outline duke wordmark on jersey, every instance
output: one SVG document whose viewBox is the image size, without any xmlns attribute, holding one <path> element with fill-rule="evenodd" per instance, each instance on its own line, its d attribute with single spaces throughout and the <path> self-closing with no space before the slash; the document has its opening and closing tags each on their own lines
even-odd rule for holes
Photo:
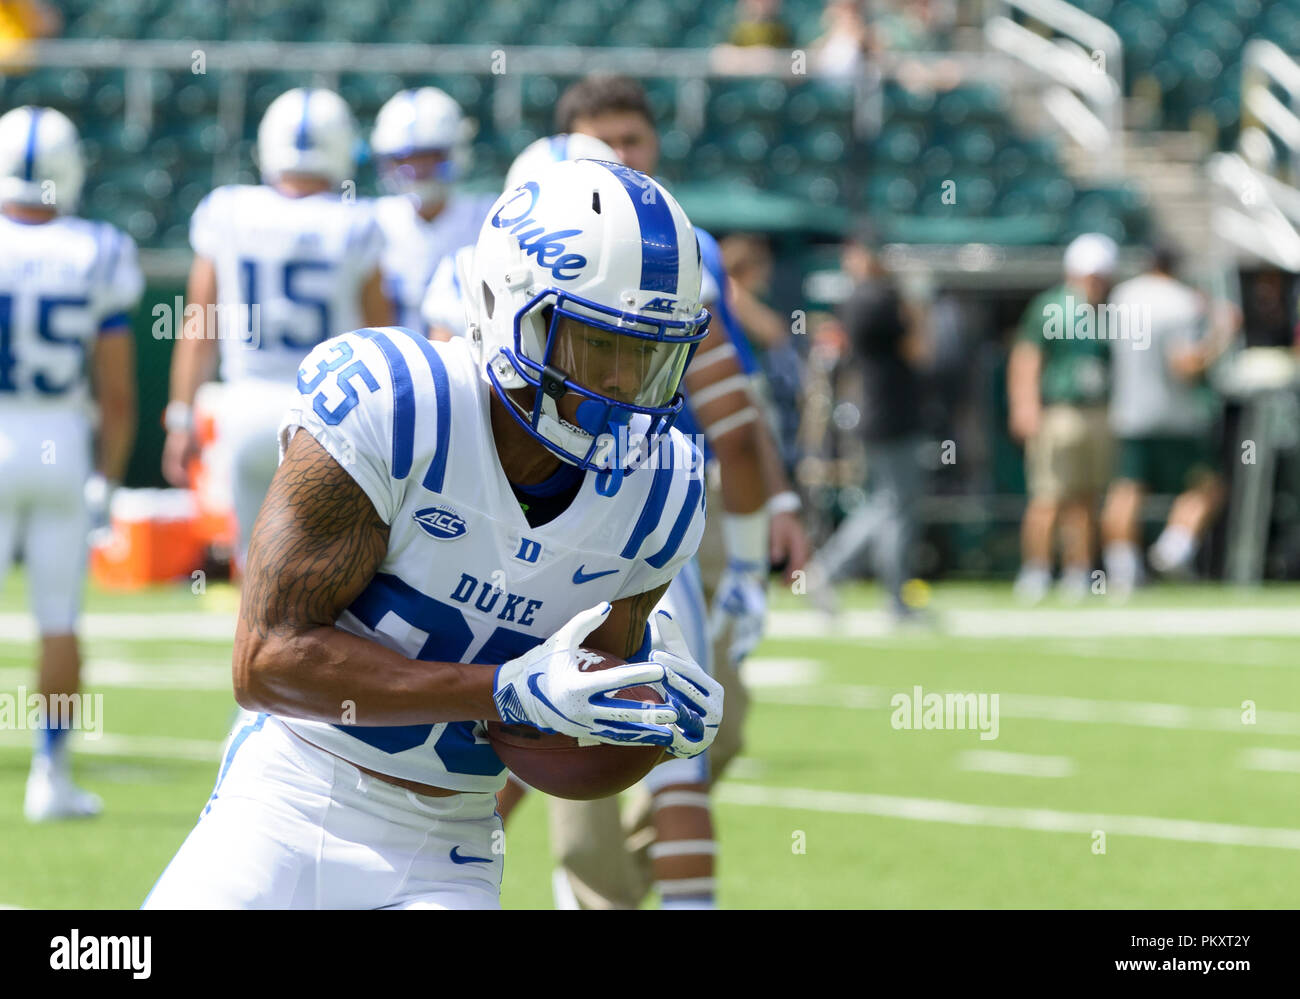
<svg viewBox="0 0 1300 999">
<path fill-rule="evenodd" d="M 336 624 L 418 661 L 474 663 L 489 670 L 538 646 L 577 614 L 596 605 L 655 590 L 672 579 L 697 548 L 704 517 L 704 473 L 691 444 L 674 429 L 661 437 L 656 461 L 648 461 L 615 478 L 618 489 L 601 488 L 605 473 L 587 473 L 568 508 L 546 524 L 530 525 L 496 457 L 489 401 L 491 396 L 464 340 L 434 344 L 408 330 L 391 327 L 352 332 L 323 343 L 301 362 L 297 378 L 298 395 L 281 429 L 284 446 L 297 429 L 308 431 L 360 486 L 389 530 L 387 554 L 373 577 Z M 452 790 L 495 793 L 504 781 L 503 769 L 477 721 L 395 726 L 360 724 L 337 725 L 282 718 L 284 725 L 310 743 L 369 770 Z"/>
</svg>

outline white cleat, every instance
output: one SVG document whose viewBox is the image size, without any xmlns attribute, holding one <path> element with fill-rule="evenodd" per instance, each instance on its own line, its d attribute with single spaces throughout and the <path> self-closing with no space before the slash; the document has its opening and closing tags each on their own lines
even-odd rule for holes
<svg viewBox="0 0 1300 999">
<path fill-rule="evenodd" d="M 24 805 L 24 815 L 30 823 L 94 817 L 102 812 L 102 800 L 98 795 L 76 787 L 67 775 L 36 763 L 33 767 L 27 781 Z"/>
<path fill-rule="evenodd" d="M 1032 606 L 1041 603 L 1049 591 L 1052 584 L 1052 576 L 1049 570 L 1031 566 L 1021 568 L 1013 587 L 1013 594 L 1016 600 L 1022 604 Z"/>
</svg>

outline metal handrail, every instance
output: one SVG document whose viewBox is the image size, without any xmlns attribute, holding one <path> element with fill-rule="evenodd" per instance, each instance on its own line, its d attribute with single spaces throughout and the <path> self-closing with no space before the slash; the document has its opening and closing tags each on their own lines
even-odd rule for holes
<svg viewBox="0 0 1300 999">
<path fill-rule="evenodd" d="M 1106 129 L 1110 141 L 1100 165 L 1109 172 L 1120 170 L 1123 144 L 1122 100 L 1123 92 L 1123 45 L 1119 35 L 1105 23 L 1062 0 L 994 0 L 985 25 L 985 35 L 990 45 L 1015 57 L 1084 97 Z M 1005 13 L 1012 7 L 1104 56 L 1102 67 L 1083 57 L 1071 60 L 1061 48 L 1011 20 Z"/>
</svg>

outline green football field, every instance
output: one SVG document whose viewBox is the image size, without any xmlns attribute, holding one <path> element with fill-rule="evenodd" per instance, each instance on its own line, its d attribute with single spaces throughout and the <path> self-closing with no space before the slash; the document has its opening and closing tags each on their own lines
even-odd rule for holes
<svg viewBox="0 0 1300 999">
<path fill-rule="evenodd" d="M 947 585 L 930 593 L 935 630 L 890 631 L 866 586 L 847 595 L 845 612 L 829 622 L 793 593 L 774 592 L 771 634 L 746 668 L 754 697 L 745 750 L 717 791 L 720 905 L 730 908 L 791 907 L 1290 908 L 1300 879 L 1300 588 L 1241 591 L 1211 586 L 1151 589 L 1122 607 L 1095 595 L 1079 606 L 1016 607 L 1006 586 Z M 20 814 L 31 733 L 0 730 L 0 905 L 49 908 L 136 908 L 193 825 L 212 788 L 221 744 L 236 711 L 228 676 L 235 591 L 219 585 L 198 596 L 180 586 L 131 595 L 90 593 L 83 633 L 88 692 L 103 694 L 103 737 L 76 737 L 78 780 L 105 798 L 105 814 L 89 822 L 28 826 Z M 514 909 L 551 906 L 544 803 L 535 795 L 524 802 L 508 829 L 503 905 Z M 34 651 L 21 574 L 14 573 L 0 590 L 0 699 L 35 686 Z M 981 703 L 985 714 L 954 710 Z"/>
</svg>

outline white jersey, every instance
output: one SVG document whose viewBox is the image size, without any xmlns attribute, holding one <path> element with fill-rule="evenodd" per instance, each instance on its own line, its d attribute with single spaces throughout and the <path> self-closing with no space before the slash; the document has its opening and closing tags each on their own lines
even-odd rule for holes
<svg viewBox="0 0 1300 999">
<path fill-rule="evenodd" d="M 376 203 L 376 216 L 385 238 L 382 266 L 387 297 L 395 304 L 398 325 L 420 329 L 420 306 L 431 278 L 440 263 L 460 247 L 477 241 L 480 229 L 496 196 L 452 193 L 440 213 L 430 221 L 425 221 L 418 213 L 412 200 L 402 195 L 379 198 Z"/>
<path fill-rule="evenodd" d="M 229 185 L 215 189 L 198 206 L 191 221 L 190 240 L 195 253 L 214 261 L 217 277 L 221 374 L 225 381 L 256 378 L 292 383 L 302 358 L 319 343 L 362 324 L 360 309 L 361 288 L 377 267 L 384 241 L 374 217 L 373 201 L 348 201 L 331 192 L 291 198 L 268 186 Z"/>
<path fill-rule="evenodd" d="M 458 336 L 464 336 L 466 327 L 465 301 L 462 289 L 470 271 L 475 247 L 471 244 L 461 247 L 440 262 L 430 281 L 420 308 L 420 314 L 426 328 L 441 327 Z"/>
<path fill-rule="evenodd" d="M 550 523 L 530 527 L 497 459 L 490 421 L 489 394 L 464 340 L 433 344 L 408 330 L 389 328 L 351 332 L 321 345 L 305 360 L 297 378 L 301 396 L 280 427 L 282 451 L 297 427 L 305 427 L 361 486 L 390 530 L 387 555 L 370 583 L 335 624 L 415 659 L 498 665 L 540 644 L 582 609 L 655 589 L 671 580 L 696 551 L 704 526 L 703 460 L 688 440 L 673 429 L 657 460 L 624 476 L 587 473 L 571 505 Z M 477 721 L 386 727 L 361 727 L 282 718 L 302 738 L 361 767 L 401 778 L 460 791 L 494 792 L 504 785 L 504 770 Z"/>
<path fill-rule="evenodd" d="M 1209 333 L 1204 301 L 1193 289 L 1172 278 L 1154 274 L 1142 274 L 1115 287 L 1107 304 L 1116 307 L 1125 324 L 1120 329 L 1121 337 L 1112 332 L 1110 422 L 1115 434 L 1127 438 L 1158 436 L 1197 437 L 1207 432 L 1216 414 L 1205 393 L 1197 384 L 1179 378 L 1170 367 L 1170 351 L 1195 345 Z"/>
<path fill-rule="evenodd" d="M 23 224 L 0 214 L 0 404 L 11 403 L 85 408 L 90 396 L 86 357 L 96 337 L 102 333 L 129 333 L 127 313 L 137 305 L 144 285 L 133 240 L 110 224 L 63 216 L 41 224 Z"/>
</svg>

